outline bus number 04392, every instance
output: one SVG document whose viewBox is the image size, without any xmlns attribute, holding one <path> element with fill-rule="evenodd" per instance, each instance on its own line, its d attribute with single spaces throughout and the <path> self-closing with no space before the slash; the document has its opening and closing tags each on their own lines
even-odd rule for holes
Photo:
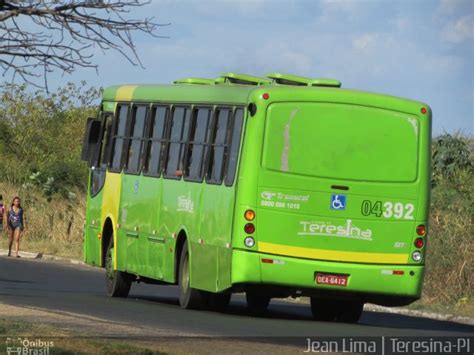
<svg viewBox="0 0 474 355">
<path fill-rule="evenodd" d="M 391 218 L 413 220 L 414 205 L 411 203 L 406 204 L 400 203 L 386 202 L 378 201 L 372 202 L 368 200 L 363 200 L 361 207 L 361 211 L 362 215 L 367 216 L 374 215 L 378 217 Z"/>
</svg>

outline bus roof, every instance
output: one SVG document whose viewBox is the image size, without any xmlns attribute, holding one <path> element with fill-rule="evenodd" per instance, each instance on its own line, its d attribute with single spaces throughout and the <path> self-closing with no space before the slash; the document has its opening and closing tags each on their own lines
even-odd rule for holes
<svg viewBox="0 0 474 355">
<path fill-rule="evenodd" d="M 103 96 L 103 101 L 148 101 L 152 100 L 177 102 L 181 101 L 189 103 L 196 102 L 203 103 L 210 102 L 246 104 L 250 92 L 254 90 L 257 86 L 252 86 L 236 84 L 216 85 L 178 83 L 176 84 L 163 84 L 155 85 L 151 84 L 141 85 L 130 85 L 112 86 L 105 89 Z"/>
<path fill-rule="evenodd" d="M 111 86 L 104 89 L 103 100 L 112 102 L 131 101 L 156 101 L 194 103 L 247 104 L 251 93 L 256 90 L 266 90 L 288 94 L 317 94 L 325 97 L 329 95 L 333 96 L 337 92 L 341 99 L 348 98 L 352 100 L 356 97 L 365 102 L 383 102 L 389 106 L 412 105 L 426 105 L 422 102 L 381 94 L 340 88 L 341 84 L 338 80 L 330 79 L 309 78 L 279 73 L 270 73 L 264 78 L 241 74 L 231 73 L 225 73 L 216 79 L 196 78 L 186 78 L 177 80 L 172 84 L 136 84 Z"/>
</svg>

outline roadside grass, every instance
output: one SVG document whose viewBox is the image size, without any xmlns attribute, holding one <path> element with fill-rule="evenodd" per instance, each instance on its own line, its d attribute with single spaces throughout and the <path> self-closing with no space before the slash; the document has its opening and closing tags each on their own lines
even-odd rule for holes
<svg viewBox="0 0 474 355">
<path fill-rule="evenodd" d="M 17 338 L 26 339 L 31 342 L 39 340 L 44 343 L 51 342 L 53 343 L 49 350 L 49 354 L 137 354 L 150 355 L 155 354 L 157 355 L 166 353 L 147 347 L 127 343 L 122 340 L 108 339 L 99 339 L 87 337 L 78 333 L 45 324 L 5 319 L 0 319 L 0 353 L 7 353 L 7 339 L 15 339 L 8 341 L 8 345 L 18 345 Z M 40 352 L 35 352 L 34 347 L 30 347 L 30 353 L 35 354 Z M 41 349 L 41 346 L 36 349 Z"/>
<path fill-rule="evenodd" d="M 416 310 L 432 312 L 442 314 L 450 314 L 454 316 L 457 316 L 474 318 L 474 303 L 472 300 L 468 302 L 464 303 L 454 304 L 446 304 L 428 303 L 422 298 L 421 300 L 417 301 L 410 305 L 404 308 Z"/>
<path fill-rule="evenodd" d="M 26 223 L 26 229 L 22 237 L 20 245 L 20 250 L 24 250 L 67 257 L 82 260 L 83 248 L 82 250 L 83 230 L 85 215 L 85 203 L 86 199 L 85 194 L 77 191 L 74 199 L 67 199 L 60 196 L 55 196 L 49 203 L 40 190 L 30 187 L 26 188 L 0 182 L 0 192 L 3 196 L 5 206 L 9 205 L 14 196 L 20 196 L 25 211 Z M 1 249 L 7 249 L 7 239 L 6 234 L 2 232 L 1 245 Z"/>
<path fill-rule="evenodd" d="M 442 178 L 435 181 L 431 196 L 431 206 L 427 245 L 426 271 L 422 299 L 416 303 L 421 306 L 446 307 L 454 311 L 461 310 L 465 311 L 467 316 L 474 316 L 474 241 L 473 234 L 474 198 L 474 175 L 472 171 L 463 171 L 450 181 Z"/>
</svg>

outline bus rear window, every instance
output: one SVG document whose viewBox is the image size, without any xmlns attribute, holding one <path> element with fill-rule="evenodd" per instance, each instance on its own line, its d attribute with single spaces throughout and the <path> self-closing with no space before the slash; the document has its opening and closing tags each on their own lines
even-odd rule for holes
<svg viewBox="0 0 474 355">
<path fill-rule="evenodd" d="M 268 107 L 262 164 L 264 168 L 286 173 L 327 178 L 366 181 L 399 182 L 413 182 L 417 177 L 419 124 L 415 116 L 386 110 L 345 104 L 317 103 L 275 103 Z"/>
</svg>

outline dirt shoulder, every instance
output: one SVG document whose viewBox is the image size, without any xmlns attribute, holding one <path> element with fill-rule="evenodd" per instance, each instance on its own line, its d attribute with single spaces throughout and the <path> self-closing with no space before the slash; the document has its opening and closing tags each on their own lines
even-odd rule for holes
<svg viewBox="0 0 474 355">
<path fill-rule="evenodd" d="M 16 346 L 26 339 L 40 345 L 51 344 L 50 349 L 51 353 L 108 354 L 112 353 L 127 354 L 212 354 L 216 353 L 241 354 L 243 349 L 248 353 L 264 353 L 283 354 L 300 353 L 305 350 L 303 346 L 294 346 L 248 341 L 235 338 L 214 338 L 199 334 L 170 332 L 169 330 L 134 326 L 124 323 L 111 322 L 105 319 L 67 312 L 53 311 L 30 307 L 21 307 L 0 303 L 0 353 L 6 353 L 6 346 Z M 21 342 L 15 341 L 21 337 Z"/>
</svg>

